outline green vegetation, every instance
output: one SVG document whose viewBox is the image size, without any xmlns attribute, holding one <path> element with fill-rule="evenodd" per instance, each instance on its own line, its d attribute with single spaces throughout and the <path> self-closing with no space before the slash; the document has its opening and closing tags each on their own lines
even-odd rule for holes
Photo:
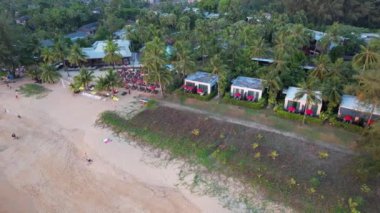
<svg viewBox="0 0 380 213">
<path fill-rule="evenodd" d="M 233 176 L 247 184 L 259 185 L 265 188 L 266 194 L 277 201 L 281 201 L 292 205 L 302 212 L 306 209 L 313 211 L 317 209 L 326 212 L 333 212 L 338 206 L 345 211 L 350 209 L 348 199 L 359 195 L 369 199 L 373 198 L 371 193 L 361 194 L 374 186 L 368 182 L 365 188 L 350 171 L 346 171 L 352 163 L 352 156 L 331 150 L 327 151 L 321 147 L 317 152 L 313 151 L 316 145 L 305 143 L 300 140 L 257 130 L 247 129 L 230 124 L 218 122 L 192 113 L 181 113 L 175 110 L 160 107 L 147 110 L 128 121 L 113 111 L 101 114 L 98 123 L 112 129 L 118 133 L 127 133 L 131 136 L 137 138 L 142 143 L 161 150 L 168 150 L 174 158 L 186 159 L 189 163 L 202 165 L 212 172 L 220 172 L 228 176 Z M 367 202 L 361 202 L 355 208 L 367 211 L 376 209 L 376 207 Z M 178 125 L 180 119 L 182 125 Z"/>
<path fill-rule="evenodd" d="M 229 95 L 227 95 L 223 98 L 223 102 L 227 104 L 231 104 L 248 108 L 253 109 L 261 109 L 265 108 L 266 104 L 266 100 L 264 97 L 262 98 L 257 102 L 248 101 L 238 100 L 235 99 Z"/>
<path fill-rule="evenodd" d="M 40 97 L 50 91 L 41 85 L 37 84 L 25 84 L 21 86 L 20 85 L 19 92 L 22 94 L 27 97 L 35 96 Z"/>
<path fill-rule="evenodd" d="M 310 117 L 308 116 L 304 117 L 304 116 L 300 114 L 292 113 L 286 111 L 281 108 L 280 108 L 275 111 L 276 116 L 283 118 L 294 120 L 303 121 L 304 119 L 306 123 L 316 124 L 320 124 L 320 126 L 323 122 L 324 121 L 317 117 Z"/>
<path fill-rule="evenodd" d="M 202 96 L 198 94 L 188 93 L 184 91 L 181 88 L 176 90 L 176 94 L 180 97 L 181 100 L 183 98 L 181 97 L 186 97 L 196 99 L 202 101 L 209 101 L 214 98 L 217 94 L 217 91 L 212 91 L 211 94 L 207 95 L 204 95 Z"/>
</svg>

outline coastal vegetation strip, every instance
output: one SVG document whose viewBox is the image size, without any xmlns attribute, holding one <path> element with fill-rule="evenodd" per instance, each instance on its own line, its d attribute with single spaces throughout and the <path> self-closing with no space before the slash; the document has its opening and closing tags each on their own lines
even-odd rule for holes
<svg viewBox="0 0 380 213">
<path fill-rule="evenodd" d="M 350 210 L 350 201 L 360 205 L 356 208 L 371 211 L 378 209 L 373 203 L 374 195 L 365 192 L 361 189 L 364 184 L 353 175 L 352 167 L 354 156 L 314 144 L 274 133 L 215 120 L 204 115 L 158 106 L 144 111 L 129 120 L 126 119 L 115 112 L 105 112 L 100 115 L 99 123 L 118 133 L 126 133 L 130 136 L 138 139 L 145 144 L 161 150 L 169 151 L 174 158 L 180 158 L 194 164 L 199 164 L 205 167 L 211 172 L 219 172 L 225 175 L 236 178 L 249 186 L 261 186 L 268 198 L 288 204 L 299 210 L 312 210 L 321 209 L 326 212 L 341 210 Z M 374 187 L 368 184 L 369 189 Z"/>
</svg>

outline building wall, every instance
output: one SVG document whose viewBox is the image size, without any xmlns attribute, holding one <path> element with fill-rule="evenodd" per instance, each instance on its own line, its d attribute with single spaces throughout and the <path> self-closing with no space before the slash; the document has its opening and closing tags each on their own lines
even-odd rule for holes
<svg viewBox="0 0 380 213">
<path fill-rule="evenodd" d="M 300 103 L 298 109 L 295 110 L 300 111 L 306 106 L 306 101 L 300 100 L 291 99 L 285 98 L 284 107 L 285 110 L 287 110 L 287 108 L 289 101 L 297 102 Z M 316 105 L 319 105 L 318 106 L 317 110 L 316 115 L 320 115 L 321 110 L 322 106 L 322 103 L 320 103 Z M 309 104 L 308 108 L 306 109 L 311 109 L 313 105 L 314 105 L 316 104 Z"/>
<path fill-rule="evenodd" d="M 194 81 L 188 80 L 185 79 L 185 85 L 188 81 L 188 83 L 196 84 L 195 85 L 197 88 L 197 90 L 200 84 L 205 85 L 207 85 L 208 89 L 208 93 L 206 94 L 211 94 L 212 91 L 211 90 L 212 86 L 209 84 L 201 82 Z"/>
<path fill-rule="evenodd" d="M 260 90 L 252 89 L 248 88 L 235 86 L 231 86 L 231 90 L 230 91 L 232 97 L 234 95 L 234 91 L 233 93 L 234 89 L 244 90 L 242 91 L 244 91 L 243 96 L 245 96 L 249 93 L 247 92 L 250 91 L 256 92 L 260 95 L 258 97 L 254 97 L 257 101 L 261 99 L 262 97 L 262 92 L 264 91 Z"/>
</svg>

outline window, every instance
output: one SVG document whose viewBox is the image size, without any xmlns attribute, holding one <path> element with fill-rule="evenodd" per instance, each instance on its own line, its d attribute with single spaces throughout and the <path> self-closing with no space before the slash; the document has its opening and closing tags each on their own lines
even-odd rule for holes
<svg viewBox="0 0 380 213">
<path fill-rule="evenodd" d="M 208 94 L 208 85 L 200 84 L 199 83 L 198 88 L 203 90 L 204 92 L 204 93 Z"/>
<path fill-rule="evenodd" d="M 195 84 L 195 83 L 190 82 L 186 82 L 186 86 L 193 86 L 194 88 Z"/>
</svg>

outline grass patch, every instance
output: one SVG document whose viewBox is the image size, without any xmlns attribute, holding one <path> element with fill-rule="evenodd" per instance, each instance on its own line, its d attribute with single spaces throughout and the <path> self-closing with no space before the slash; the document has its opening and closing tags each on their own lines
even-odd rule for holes
<svg viewBox="0 0 380 213">
<path fill-rule="evenodd" d="M 251 109 L 263 109 L 267 104 L 267 102 L 265 98 L 261 98 L 258 102 L 247 101 L 239 100 L 234 99 L 234 98 L 227 94 L 223 99 L 223 102 L 227 104 L 230 104 L 239 106 Z"/>
<path fill-rule="evenodd" d="M 40 97 L 42 97 L 47 94 L 50 90 L 49 90 L 43 86 L 38 84 L 30 83 L 29 84 L 25 84 L 21 86 L 20 85 L 19 92 L 22 94 L 27 97 L 35 96 Z"/>
<path fill-rule="evenodd" d="M 287 137 L 283 135 L 250 128 L 211 119 L 195 113 L 185 112 L 165 107 L 157 107 L 153 109 L 148 109 L 128 120 L 114 112 L 105 112 L 101 114 L 99 122 L 117 132 L 128 132 L 130 136 L 140 139 L 143 143 L 156 148 L 169 151 L 173 157 L 185 159 L 192 163 L 202 165 L 212 172 L 219 172 L 227 176 L 236 178 L 247 184 L 254 186 L 260 185 L 265 191 L 266 196 L 277 201 L 284 202 L 303 212 L 307 211 L 314 212 L 333 212 L 337 205 L 341 205 L 343 210 L 349 210 L 347 198 L 362 195 L 358 179 L 352 175 L 350 168 L 354 159 L 352 155 L 333 149 L 329 150 L 316 144 L 309 143 L 297 138 Z M 375 212 L 380 210 L 372 201 L 375 197 L 369 194 L 364 197 L 368 202 L 357 208 L 366 212 Z M 328 152 L 328 158 L 321 160 L 317 154 L 323 151 Z M 377 188 L 371 184 L 370 188 Z"/>
</svg>

